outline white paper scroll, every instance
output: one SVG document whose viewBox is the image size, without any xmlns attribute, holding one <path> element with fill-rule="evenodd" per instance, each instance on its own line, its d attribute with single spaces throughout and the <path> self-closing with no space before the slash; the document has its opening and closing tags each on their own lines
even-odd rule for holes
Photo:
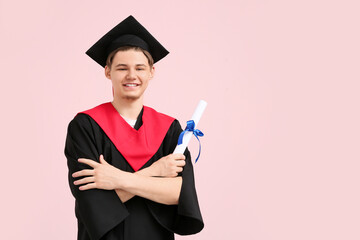
<svg viewBox="0 0 360 240">
<path fill-rule="evenodd" d="M 189 120 L 193 120 L 195 124 L 195 130 L 197 126 L 205 109 L 208 103 L 203 100 L 200 100 L 200 101 L 197 107 L 194 112 L 192 118 Z M 179 153 L 183 154 L 185 150 L 188 145 L 193 134 L 193 132 L 186 131 L 184 134 L 182 144 L 176 146 L 174 153 Z"/>
</svg>

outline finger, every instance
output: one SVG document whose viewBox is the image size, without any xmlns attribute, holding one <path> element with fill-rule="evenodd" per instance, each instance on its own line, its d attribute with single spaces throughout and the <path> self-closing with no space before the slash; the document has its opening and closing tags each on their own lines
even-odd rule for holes
<svg viewBox="0 0 360 240">
<path fill-rule="evenodd" d="M 74 185 L 79 185 L 83 184 L 95 182 L 93 181 L 95 180 L 94 177 L 86 177 L 75 181 L 74 180 Z"/>
<path fill-rule="evenodd" d="M 105 160 L 102 154 L 101 154 L 99 159 L 100 163 L 104 164 L 108 164 Z"/>
<path fill-rule="evenodd" d="M 183 171 L 183 168 L 181 167 L 177 167 L 175 171 L 178 173 Z"/>
<path fill-rule="evenodd" d="M 78 161 L 82 163 L 86 164 L 94 168 L 95 168 L 98 163 L 96 161 L 89 159 L 83 158 L 79 158 Z"/>
<path fill-rule="evenodd" d="M 186 163 L 185 160 L 178 160 L 177 159 L 176 164 L 178 167 L 182 167 L 185 166 Z"/>
<path fill-rule="evenodd" d="M 177 160 L 185 160 L 185 156 L 182 154 L 176 153 L 178 154 L 173 154 L 173 157 Z"/>
<path fill-rule="evenodd" d="M 82 190 L 87 190 L 96 188 L 96 184 L 94 183 L 90 183 L 79 187 L 79 190 L 84 191 Z"/>
<path fill-rule="evenodd" d="M 94 170 L 92 169 L 86 169 L 84 170 L 83 170 L 76 172 L 72 174 L 72 177 L 76 178 L 77 177 L 85 176 L 94 175 Z"/>
</svg>

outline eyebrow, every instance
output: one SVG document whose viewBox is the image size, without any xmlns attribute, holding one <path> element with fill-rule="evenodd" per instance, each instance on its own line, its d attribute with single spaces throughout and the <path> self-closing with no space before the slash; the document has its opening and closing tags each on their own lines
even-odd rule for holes
<svg viewBox="0 0 360 240">
<path fill-rule="evenodd" d="M 121 67 L 122 66 L 123 67 L 127 67 L 129 65 L 125 64 L 118 64 L 114 67 Z M 146 67 L 146 65 L 144 64 L 136 64 L 135 66 L 139 67 L 140 66 Z"/>
</svg>

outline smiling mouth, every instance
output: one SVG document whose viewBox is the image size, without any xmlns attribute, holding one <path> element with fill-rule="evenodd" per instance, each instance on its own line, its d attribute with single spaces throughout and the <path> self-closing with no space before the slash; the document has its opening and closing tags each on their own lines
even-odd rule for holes
<svg viewBox="0 0 360 240">
<path fill-rule="evenodd" d="M 127 84 L 123 84 L 123 86 L 130 87 L 135 87 L 139 86 L 139 84 L 133 83 L 129 83 Z"/>
</svg>

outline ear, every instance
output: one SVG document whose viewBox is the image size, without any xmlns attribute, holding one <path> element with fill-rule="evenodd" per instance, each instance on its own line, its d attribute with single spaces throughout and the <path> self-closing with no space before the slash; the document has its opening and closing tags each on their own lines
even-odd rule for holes
<svg viewBox="0 0 360 240">
<path fill-rule="evenodd" d="M 110 79 L 111 81 L 110 69 L 106 64 L 105 69 L 105 74 L 106 78 Z"/>
<path fill-rule="evenodd" d="M 153 66 L 150 70 L 150 78 L 151 80 L 154 76 L 155 72 L 155 67 Z"/>
</svg>

